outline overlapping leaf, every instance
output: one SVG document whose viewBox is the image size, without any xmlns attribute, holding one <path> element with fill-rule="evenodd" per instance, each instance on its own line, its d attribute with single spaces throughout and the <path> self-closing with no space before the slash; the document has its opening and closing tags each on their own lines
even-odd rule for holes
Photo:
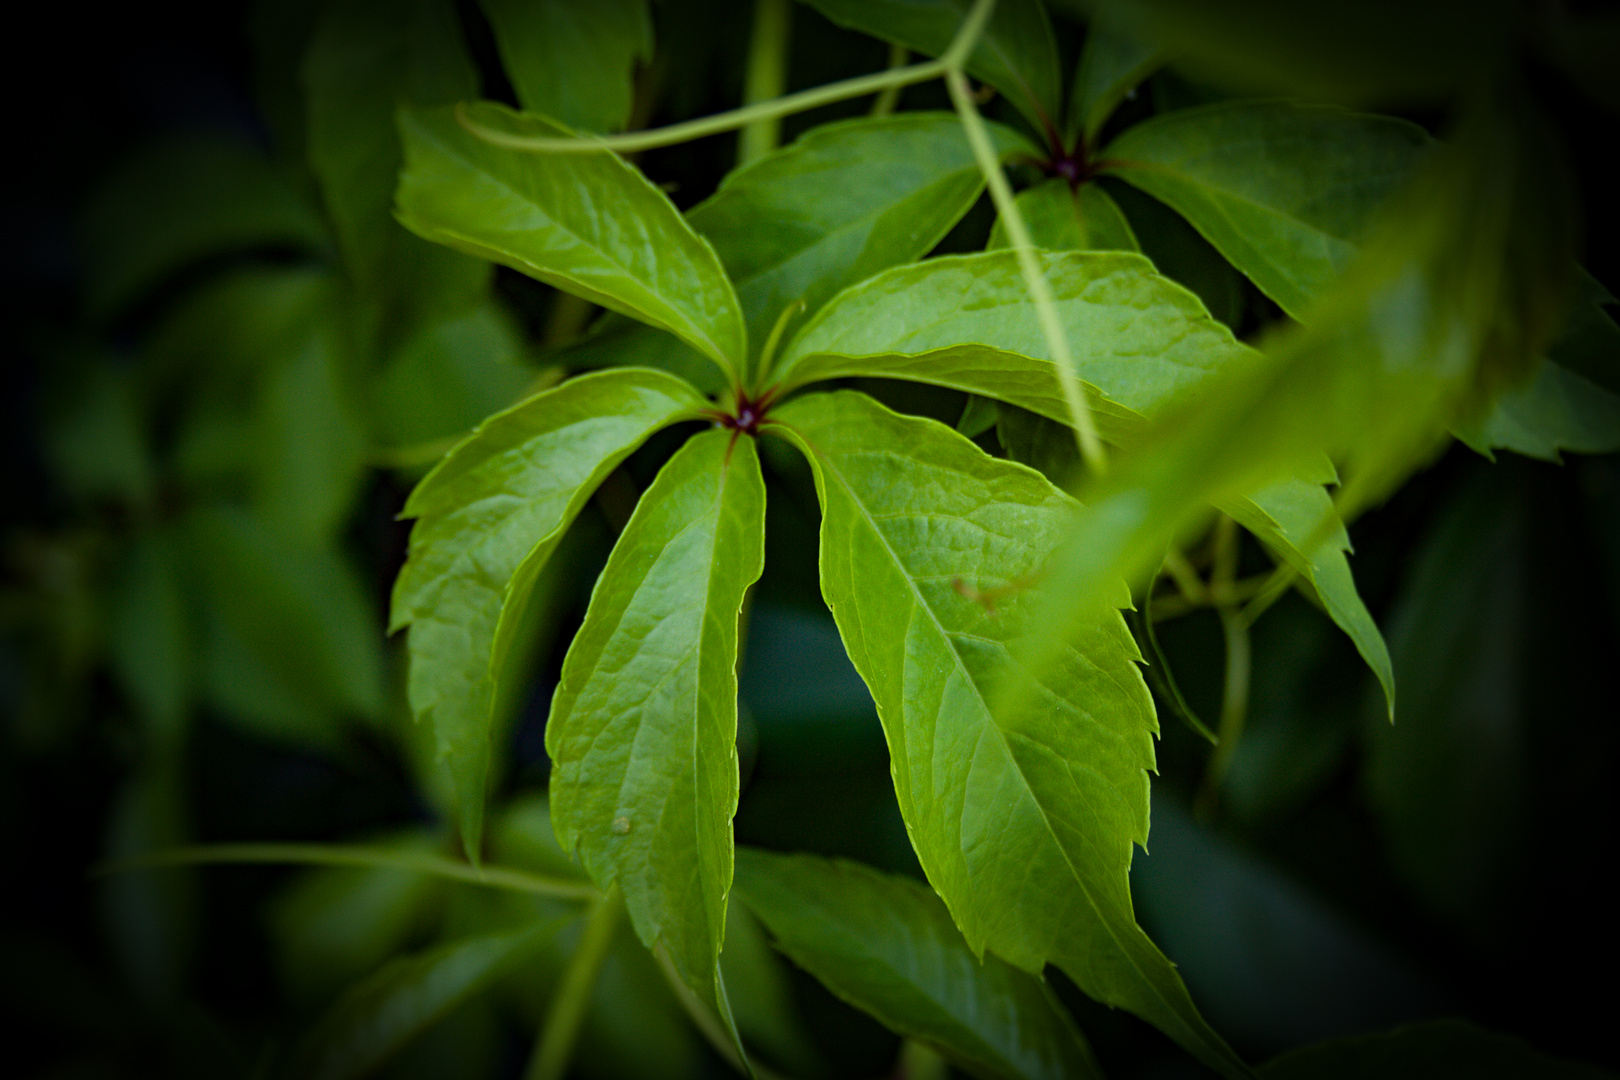
<svg viewBox="0 0 1620 1080">
<path fill-rule="evenodd" d="M 1157 48 L 1122 27 L 1104 13 L 1093 17 L 1076 71 L 1068 105 L 1067 133 L 1072 141 L 1078 135 L 1082 147 L 1092 147 L 1104 124 L 1115 109 L 1163 60 Z"/>
<path fill-rule="evenodd" d="M 463 128 L 452 109 L 404 111 L 399 119 L 407 157 L 398 192 L 399 220 L 421 236 L 509 266 L 603 306 L 676 334 L 731 376 L 745 355 L 745 328 L 736 297 L 712 248 L 691 230 L 667 198 L 641 172 L 610 153 L 543 155 L 494 146 Z M 486 103 L 469 110 L 472 119 L 483 125 L 518 134 L 556 136 L 568 132 L 554 123 Z"/>
<path fill-rule="evenodd" d="M 1600 1080 L 1613 1074 L 1591 1066 L 1543 1055 L 1518 1039 L 1492 1034 L 1457 1020 L 1443 1020 L 1401 1027 L 1387 1033 L 1328 1041 L 1288 1052 L 1265 1065 L 1258 1073 L 1265 1080 L 1421 1080 L 1441 1074 L 1465 1075 L 1482 1080 L 1520 1080 L 1531 1076 L 1541 1080 Z"/>
<path fill-rule="evenodd" d="M 845 861 L 803 856 L 782 856 L 744 847 L 738 851 L 738 893 L 774 934 L 779 948 L 844 1000 L 868 1012 L 901 1035 L 926 1042 L 975 1075 L 993 1078 L 1073 1078 L 1100 1075 L 1083 1038 L 1037 976 L 1022 972 L 994 956 L 974 956 L 939 898 L 922 884 Z"/>
<path fill-rule="evenodd" d="M 416 717 L 431 723 L 457 783 L 464 839 L 472 853 L 477 850 L 493 722 L 493 650 L 503 607 L 523 608 L 526 590 L 595 486 L 651 433 L 702 408 L 702 399 L 686 384 L 660 371 L 624 369 L 581 377 L 489 419 L 424 479 L 406 504 L 405 515 L 416 517 L 407 561 L 395 585 L 391 629 L 411 626 L 409 692 Z M 509 584 L 523 564 L 532 572 L 516 585 Z"/>
<path fill-rule="evenodd" d="M 605 132 L 620 130 L 629 122 L 634 86 L 632 80 L 634 64 L 651 61 L 653 31 L 645 0 L 548 0 L 542 4 L 527 0 L 479 0 L 490 22 L 503 65 L 524 111 L 542 114 L 581 130 Z"/>
<path fill-rule="evenodd" d="M 987 456 L 965 438 L 934 422 L 898 416 L 859 394 L 842 392 L 801 397 L 774 414 L 812 463 L 822 508 L 821 583 L 847 649 L 879 707 L 902 813 L 922 864 L 975 953 L 988 948 L 1029 972 L 1055 962 L 1092 996 L 1144 1015 L 1214 1067 L 1239 1075 L 1245 1068 L 1199 1017 L 1172 966 L 1136 926 L 1127 881 L 1132 843 L 1147 840 L 1147 780 L 1157 725 L 1133 641 L 1117 611 L 1093 616 L 1035 682 L 1017 663 L 1045 562 L 1071 528 L 1075 505 L 1035 471 Z"/>
<path fill-rule="evenodd" d="M 1104 250 L 1141 251 L 1129 222 L 1114 200 L 1097 183 L 1086 184 L 1075 190 L 1062 178 L 1053 178 L 1026 189 L 1018 194 L 1016 202 L 1035 246 L 1047 250 Z M 1004 223 L 999 217 L 986 246 L 988 251 L 1011 246 Z"/>
<path fill-rule="evenodd" d="M 736 677 L 738 617 L 744 593 L 763 566 L 764 488 L 752 439 L 719 428 L 693 437 L 669 460 L 637 506 L 597 583 L 586 618 L 568 653 L 545 734 L 553 769 L 550 791 L 553 822 L 564 850 L 576 851 L 598 884 L 618 883 L 637 933 L 648 946 L 662 941 L 682 978 L 724 1017 L 728 1015 L 716 976 L 732 870 L 731 820 L 737 806 Z"/>
</svg>

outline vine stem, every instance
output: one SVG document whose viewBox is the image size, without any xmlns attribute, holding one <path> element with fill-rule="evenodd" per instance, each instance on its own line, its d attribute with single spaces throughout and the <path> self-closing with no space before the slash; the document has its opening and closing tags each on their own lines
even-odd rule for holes
<svg viewBox="0 0 1620 1080">
<path fill-rule="evenodd" d="M 873 117 L 887 116 L 893 112 L 898 103 L 902 86 L 893 85 L 884 89 L 873 102 L 869 114 Z M 890 44 L 888 69 L 892 71 L 904 68 L 909 58 L 909 51 L 905 46 Z"/>
<path fill-rule="evenodd" d="M 583 934 L 552 1000 L 538 1036 L 535 1050 L 525 1074 L 525 1080 L 561 1080 L 566 1074 L 593 989 L 620 922 L 624 907 L 616 882 L 599 896 L 589 909 Z"/>
<path fill-rule="evenodd" d="M 786 67 L 791 27 L 791 0 L 756 0 L 745 79 L 744 105 L 749 106 L 777 99 L 783 94 L 786 82 Z M 781 115 L 773 115 L 753 121 L 740 130 L 737 165 L 746 165 L 763 157 L 775 149 L 779 142 Z"/>
<path fill-rule="evenodd" d="M 92 875 L 120 873 L 140 869 L 210 864 L 293 864 L 399 870 L 430 875 L 482 886 L 570 900 L 594 900 L 600 893 L 587 883 L 562 880 L 515 869 L 493 866 L 477 867 L 435 854 L 348 845 L 256 843 L 188 846 L 171 848 L 100 864 L 90 870 Z"/>
</svg>

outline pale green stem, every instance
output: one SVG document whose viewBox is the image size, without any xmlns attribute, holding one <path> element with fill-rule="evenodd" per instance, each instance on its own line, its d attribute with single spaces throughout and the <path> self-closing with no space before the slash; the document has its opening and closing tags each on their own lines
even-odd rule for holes
<svg viewBox="0 0 1620 1080">
<path fill-rule="evenodd" d="M 1267 578 L 1241 613 L 1241 618 L 1245 626 L 1250 626 L 1273 604 L 1284 595 L 1293 584 L 1297 576 L 1297 570 L 1286 564 L 1280 564 Z"/>
<path fill-rule="evenodd" d="M 558 879 L 515 869 L 492 866 L 478 867 L 430 853 L 347 845 L 262 843 L 207 845 L 173 848 L 100 864 L 92 869 L 92 874 L 106 874 L 153 867 L 210 864 L 299 864 L 407 871 L 440 877 L 476 885 L 570 900 L 592 900 L 600 894 L 588 883 Z"/>
<path fill-rule="evenodd" d="M 913 1039 L 907 1039 L 902 1042 L 901 1050 L 895 1073 L 899 1080 L 947 1080 L 949 1073 L 949 1063 L 929 1046 Z"/>
<path fill-rule="evenodd" d="M 611 946 L 624 909 L 616 884 L 611 886 L 591 905 L 582 936 L 551 1002 L 539 1034 L 535 1050 L 525 1074 L 525 1080 L 562 1080 L 568 1069 L 583 1019 L 602 965 Z"/>
<path fill-rule="evenodd" d="M 1206 772 L 1199 800 L 1199 810 L 1206 815 L 1214 809 L 1234 752 L 1241 737 L 1247 713 L 1252 662 L 1249 628 L 1240 613 L 1230 608 L 1220 608 L 1219 613 L 1226 645 L 1226 666 L 1221 713 L 1217 729 L 1218 743 Z"/>
<path fill-rule="evenodd" d="M 893 112 L 898 103 L 902 87 L 896 85 L 885 88 L 875 99 L 869 114 L 873 117 L 886 116 Z M 909 59 L 909 51 L 903 46 L 891 43 L 888 68 L 892 71 L 902 68 Z"/>
<path fill-rule="evenodd" d="M 1207 590 L 1194 569 L 1180 550 L 1172 548 L 1166 555 L 1163 562 L 1164 569 L 1170 576 L 1185 599 L 1189 604 L 1207 604 Z"/>
<path fill-rule="evenodd" d="M 954 67 L 946 73 L 947 86 L 1016 257 L 1026 285 L 1035 304 L 1037 316 L 1066 401 L 1081 458 L 1095 476 L 1106 472 L 1106 454 L 1096 431 L 1081 381 L 1075 375 L 1069 343 L 1057 313 L 1055 298 L 1041 268 L 1031 238 L 983 122 L 974 103 L 970 87 L 961 71 Z"/>
<path fill-rule="evenodd" d="M 786 66 L 789 53 L 792 7 L 791 0 L 756 0 L 745 80 L 744 106 L 770 101 L 781 97 L 786 85 Z M 746 165 L 770 153 L 779 144 L 781 116 L 768 116 L 751 122 L 740 131 L 737 165 Z"/>
</svg>

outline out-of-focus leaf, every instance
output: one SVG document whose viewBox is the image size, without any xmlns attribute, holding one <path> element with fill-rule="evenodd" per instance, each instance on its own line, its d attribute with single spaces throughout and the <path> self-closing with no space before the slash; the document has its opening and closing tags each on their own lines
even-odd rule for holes
<svg viewBox="0 0 1620 1080">
<path fill-rule="evenodd" d="M 502 62 L 524 111 L 546 115 L 576 129 L 598 132 L 620 131 L 629 122 L 633 92 L 633 68 L 650 61 L 653 49 L 653 30 L 645 0 L 479 0 L 491 24 Z"/>
<path fill-rule="evenodd" d="M 812 315 L 835 293 L 888 267 L 918 259 L 934 247 L 971 206 L 985 185 L 958 119 L 950 113 L 910 112 L 878 118 L 866 118 L 817 127 L 793 144 L 728 175 L 715 195 L 687 213 L 688 222 L 712 243 L 736 287 L 753 343 L 762 344 L 785 306 L 800 299 Z M 1020 134 L 991 123 L 991 138 L 1001 156 L 1033 149 Z"/>
<path fill-rule="evenodd" d="M 384 446 L 405 447 L 470 431 L 481 419 L 514 404 L 535 373 L 520 363 L 522 340 L 505 311 L 491 302 L 465 313 L 425 327 L 392 357 L 373 385 L 374 425 Z"/>
<path fill-rule="evenodd" d="M 43 437 L 46 460 L 64 490 L 81 500 L 112 499 L 140 506 L 152 497 L 156 479 L 141 395 L 130 371 L 103 361 L 92 361 L 73 373 L 72 382 L 59 393 L 60 401 L 50 407 Z"/>
<path fill-rule="evenodd" d="M 142 372 L 156 393 L 183 396 L 194 387 L 220 385 L 229 387 L 254 386 L 257 376 L 295 351 L 310 332 L 310 327 L 328 314 L 323 308 L 336 302 L 339 281 L 331 269 L 318 266 L 277 266 L 251 265 L 215 275 L 179 300 L 143 341 Z"/>
<path fill-rule="evenodd" d="M 393 218 L 392 205 L 402 154 L 393 119 L 399 107 L 443 105 L 475 97 L 478 77 L 465 48 L 457 15 L 448 0 L 336 0 L 324 9 L 303 63 L 309 160 L 320 185 L 345 263 L 364 303 L 359 320 L 366 338 L 384 351 L 418 324 L 466 308 L 488 282 L 488 266 L 410 236 Z"/>
<path fill-rule="evenodd" d="M 1070 528 L 1075 504 L 1036 472 L 995 458 L 937 422 L 899 416 L 854 392 L 799 397 L 772 415 L 812 462 L 822 508 L 821 585 L 853 662 L 873 694 L 888 741 L 897 796 L 919 859 L 976 954 L 988 948 L 1029 972 L 1055 962 L 1088 994 L 1151 1020 L 1214 1068 L 1239 1076 L 1246 1068 L 1199 1016 L 1173 968 L 1135 924 L 1127 884 L 1133 843 L 1147 840 L 1147 781 L 1157 724 L 1134 642 L 1117 611 L 1096 615 L 1035 687 L 1014 663 L 1037 602 L 1033 581 Z M 1023 691 L 1016 708 L 998 707 L 1010 684 Z"/>
<path fill-rule="evenodd" d="M 184 990 L 196 939 L 195 881 L 191 872 L 166 868 L 133 870 L 109 876 L 102 882 L 101 907 L 118 961 L 139 999 L 153 1008 L 172 1005 Z M 113 802 L 108 829 L 107 856 L 114 859 L 129 858 L 185 843 L 188 838 L 182 795 L 182 778 L 174 761 L 154 754 L 126 783 Z"/>
<path fill-rule="evenodd" d="M 403 513 L 418 519 L 412 531 L 409 555 L 394 588 L 391 630 L 411 626 L 409 692 L 413 713 L 435 730 L 441 753 L 455 776 L 467 850 L 478 851 L 494 715 L 495 680 L 501 665 L 497 647 L 498 625 L 508 623 L 507 640 L 516 635 L 533 584 L 566 529 L 603 478 L 656 430 L 684 418 L 694 418 L 705 403 L 689 385 L 660 371 L 620 369 L 578 378 L 488 419 L 416 486 Z"/>
<path fill-rule="evenodd" d="M 317 1080 L 344 1080 L 369 1074 L 457 1006 L 484 989 L 557 930 L 562 920 L 551 920 L 517 932 L 476 937 L 443 945 L 422 954 L 396 959 L 345 995 L 306 1038 L 285 1074 Z"/>
<path fill-rule="evenodd" d="M 738 852 L 738 894 L 771 930 L 779 948 L 842 999 L 871 1014 L 902 1036 L 923 1041 L 975 1076 L 999 1078 L 1069 1078 L 1101 1075 L 1079 1031 L 1037 976 L 1025 973 L 992 955 L 981 959 L 969 948 L 941 900 L 923 884 L 846 861 L 806 856 L 783 856 L 743 847 Z"/>
<path fill-rule="evenodd" d="M 305 161 L 306 112 L 300 76 L 300 63 L 317 24 L 325 0 L 253 0 L 246 24 L 253 49 L 253 86 L 255 102 L 272 132 L 277 157 L 302 169 Z"/>
<path fill-rule="evenodd" d="M 321 220 L 256 149 L 228 139 L 192 136 L 167 139 L 143 150 L 108 177 L 87 206 L 81 227 L 85 252 L 87 313 L 95 320 L 119 314 L 186 266 L 210 257 L 248 249 L 290 249 L 319 253 L 329 242 Z"/>
<path fill-rule="evenodd" d="M 764 488 L 752 439 L 717 428 L 691 438 L 668 462 L 638 504 L 595 587 L 585 620 L 567 654 L 545 733 L 553 765 L 550 791 L 553 822 L 563 849 L 576 852 L 601 887 L 617 882 L 638 935 L 650 948 L 661 941 L 685 983 L 729 1021 L 717 974 L 732 868 L 730 823 L 737 806 L 736 705 L 737 621 L 744 593 L 763 567 Z"/>
<path fill-rule="evenodd" d="M 1398 1028 L 1388 1033 L 1336 1040 L 1287 1052 L 1259 1069 L 1261 1080 L 1424 1080 L 1439 1076 L 1466 1076 L 1480 1080 L 1602 1080 L 1613 1075 L 1597 1068 L 1542 1055 L 1517 1039 L 1491 1034 L 1460 1021 L 1444 1020 Z"/>
<path fill-rule="evenodd" d="M 1066 133 L 1072 143 L 1078 134 L 1082 148 L 1093 147 L 1103 126 L 1121 102 L 1162 63 L 1163 57 L 1157 48 L 1104 17 L 1094 17 L 1089 27 L 1068 102 Z"/>
<path fill-rule="evenodd" d="M 1052 27 L 1038 0 L 1000 0 L 966 66 L 967 73 L 999 89 L 1033 125 L 1036 131 L 1055 138 L 1061 111 L 1061 73 Z M 933 57 L 944 53 L 954 38 L 972 5 L 970 0 L 804 0 L 833 22 Z"/>
<path fill-rule="evenodd" d="M 1233 102 L 1175 112 L 1134 125 L 1101 152 L 1106 172 L 1139 187 L 1186 217 L 1219 251 L 1289 314 L 1299 318 L 1314 298 L 1345 269 L 1382 203 L 1411 177 L 1430 139 L 1418 126 L 1391 118 L 1357 114 L 1333 107 L 1271 102 Z"/>
<path fill-rule="evenodd" d="M 1562 333 L 1549 349 L 1550 359 L 1615 394 L 1620 394 L 1620 328 L 1606 309 L 1617 306 L 1617 301 L 1602 284 L 1585 271 L 1577 271 L 1572 307 Z"/>
<path fill-rule="evenodd" d="M 715 394 L 726 386 L 725 374 L 704 355 L 672 334 L 610 311 L 603 315 L 588 332 L 567 345 L 546 354 L 546 360 L 570 370 L 592 370 L 609 367 L 646 367 L 666 371 L 688 382 L 703 394 Z"/>
<path fill-rule="evenodd" d="M 193 683 L 194 633 L 179 571 L 173 536 L 166 529 L 141 536 L 126 552 L 126 561 L 111 601 L 107 628 L 110 663 L 141 718 L 146 737 L 156 742 L 159 753 L 176 751 L 190 710 Z"/>
<path fill-rule="evenodd" d="M 686 224 L 669 200 L 641 172 L 608 152 L 546 155 L 496 147 L 463 128 L 452 109 L 403 111 L 400 121 L 406 148 L 406 166 L 399 179 L 398 210 L 401 221 L 420 236 L 512 267 L 556 287 L 675 334 L 711 359 L 730 376 L 746 357 L 746 333 L 737 298 L 713 249 Z M 562 136 L 567 130 L 541 117 L 525 116 L 485 102 L 468 111 L 477 124 L 520 135 Z"/>
<path fill-rule="evenodd" d="M 1019 193 L 1016 202 L 1036 247 L 1048 250 L 1116 250 L 1138 252 L 1140 248 L 1129 223 L 1113 199 L 1096 183 L 1088 183 L 1074 190 L 1060 177 L 1042 182 Z M 998 218 L 986 247 L 990 250 L 1010 247 L 1004 223 Z"/>
<path fill-rule="evenodd" d="M 580 878 L 585 876 L 581 864 L 559 846 L 551 819 L 548 798 L 543 794 L 534 794 L 518 798 L 506 808 L 492 827 L 490 839 L 492 860 L 500 865 L 531 870 L 553 877 Z"/>
<path fill-rule="evenodd" d="M 799 1020 L 787 971 L 781 958 L 771 947 L 760 923 L 733 891 L 728 904 L 725 941 L 720 956 L 720 968 L 739 1033 L 751 1052 L 763 1050 L 773 1065 L 797 1076 L 823 1075 L 826 1069 Z"/>
</svg>

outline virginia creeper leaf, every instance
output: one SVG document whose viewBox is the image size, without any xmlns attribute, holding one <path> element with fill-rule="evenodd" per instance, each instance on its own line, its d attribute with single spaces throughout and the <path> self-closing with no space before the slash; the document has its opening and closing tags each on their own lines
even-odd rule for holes
<svg viewBox="0 0 1620 1080">
<path fill-rule="evenodd" d="M 502 63 L 524 111 L 543 114 L 582 131 L 607 132 L 620 130 L 629 123 L 633 92 L 633 66 L 651 61 L 654 35 L 645 0 L 479 0 L 491 25 Z"/>
<path fill-rule="evenodd" d="M 580 377 L 488 419 L 429 474 L 412 493 L 403 513 L 418 519 L 412 531 L 409 556 L 394 587 L 391 631 L 409 625 L 409 695 L 416 718 L 430 723 L 457 783 L 464 837 L 469 853 L 477 852 L 494 723 L 494 647 L 503 605 L 521 609 L 534 578 L 598 483 L 654 431 L 695 413 L 704 403 L 688 385 L 664 373 L 639 369 L 621 369 Z M 525 561 L 535 568 L 523 586 L 509 585 Z"/>
<path fill-rule="evenodd" d="M 788 856 L 742 847 L 738 852 L 737 892 L 774 934 L 778 948 L 844 1000 L 869 1013 L 900 1035 L 925 1042 L 974 1075 L 991 1078 L 1068 1078 L 1100 1075 L 1081 1034 L 1041 981 L 994 956 L 975 957 L 938 897 L 926 885 L 850 862 L 803 855 Z"/>
<path fill-rule="evenodd" d="M 1060 68 L 1052 27 L 1038 0 L 1000 0 L 966 64 L 967 73 L 999 89 L 1033 125 L 1036 131 L 1055 137 L 1061 104 Z M 971 0 L 804 0 L 836 24 L 900 45 L 913 51 L 936 57 L 946 52 L 972 5 Z"/>
<path fill-rule="evenodd" d="M 731 824 L 740 790 L 736 750 L 737 634 L 742 597 L 763 567 L 764 487 L 752 439 L 718 428 L 691 438 L 662 469 L 625 527 L 594 590 L 584 622 L 568 652 L 545 733 L 553 768 L 550 789 L 552 821 L 564 850 L 576 851 L 601 887 L 617 881 L 638 935 L 650 948 L 661 940 L 684 981 L 723 1017 L 728 1016 L 716 975 L 732 872 Z"/>
<path fill-rule="evenodd" d="M 1442 1020 L 1402 1027 L 1387 1033 L 1335 1040 L 1293 1050 L 1269 1062 L 1257 1072 L 1263 1080 L 1420 1080 L 1439 1075 L 1465 1075 L 1482 1080 L 1518 1080 L 1529 1076 L 1542 1080 L 1602 1080 L 1612 1074 L 1591 1066 L 1543 1055 L 1517 1039 L 1486 1032 L 1458 1020 Z"/>
<path fill-rule="evenodd" d="M 1357 114 L 1333 107 L 1271 102 L 1233 102 L 1169 113 L 1133 126 L 1101 151 L 1105 169 L 1167 204 L 1187 218 L 1210 243 L 1290 315 L 1299 318 L 1313 298 L 1346 268 L 1379 205 L 1411 176 L 1429 138 L 1418 126 L 1392 118 Z"/>
<path fill-rule="evenodd" d="M 712 248 L 688 226 L 666 196 L 638 170 L 609 153 L 536 154 L 497 147 L 476 137 L 457 121 L 454 109 L 404 110 L 399 119 L 407 157 L 398 192 L 399 219 L 418 235 L 515 268 L 554 286 L 676 334 L 732 375 L 745 354 L 745 329 L 736 296 Z M 483 102 L 468 111 L 479 124 L 521 134 L 556 136 L 568 131 L 544 118 L 517 114 L 502 106 Z"/>
<path fill-rule="evenodd" d="M 1068 103 L 1067 135 L 1072 143 L 1078 134 L 1081 147 L 1093 147 L 1103 126 L 1116 108 L 1162 61 L 1160 51 L 1122 27 L 1105 12 L 1095 14 L 1088 29 Z"/>
<path fill-rule="evenodd" d="M 1212 1066 L 1236 1075 L 1245 1067 L 1199 1017 L 1174 969 L 1135 924 L 1127 881 L 1133 843 L 1146 841 L 1155 716 L 1134 642 L 1117 610 L 1094 616 L 1036 685 L 1014 665 L 1035 604 L 1031 584 L 1072 525 L 1074 503 L 1033 470 L 994 458 L 937 422 L 901 416 L 852 391 L 799 397 L 773 415 L 811 462 L 823 511 L 820 561 L 823 591 L 852 660 L 869 687 L 883 722 L 899 804 L 919 859 L 976 955 L 988 948 L 1028 972 L 1056 962 L 1087 994 L 1148 1018 Z M 1006 684 L 1019 686 L 1029 707 L 998 708 Z"/>
<path fill-rule="evenodd" d="M 801 1022 L 787 963 L 770 945 L 763 925 L 738 897 L 739 886 L 733 888 L 728 905 L 724 944 L 720 957 L 720 967 L 738 1031 L 750 1048 L 763 1051 L 776 1066 L 798 1076 L 824 1075 L 828 1070 Z"/>
<path fill-rule="evenodd" d="M 1021 191 L 1015 200 L 1036 247 L 1048 250 L 1116 250 L 1138 252 L 1140 247 L 1128 221 L 1113 199 L 1098 185 L 1092 182 L 1073 190 L 1062 178 L 1052 178 Z M 986 246 L 987 250 L 1010 247 L 1004 223 L 998 218 Z"/>
</svg>

